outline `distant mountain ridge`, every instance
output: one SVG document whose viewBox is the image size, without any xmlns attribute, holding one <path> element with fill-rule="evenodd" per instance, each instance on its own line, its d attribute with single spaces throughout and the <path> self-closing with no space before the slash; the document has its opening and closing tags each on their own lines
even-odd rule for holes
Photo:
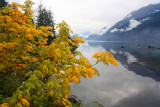
<svg viewBox="0 0 160 107">
<path fill-rule="evenodd" d="M 160 40 L 160 3 L 158 4 L 152 4 L 145 7 L 139 8 L 141 9 L 132 12 L 122 19 L 122 20 L 118 22 L 113 26 L 109 29 L 103 34 L 101 36 L 97 35 L 91 35 L 86 39 L 91 40 L 113 40 L 130 41 L 145 44 L 153 44 L 157 43 L 156 46 Z"/>
<path fill-rule="evenodd" d="M 93 33 L 90 35 L 89 36 L 90 39 L 93 40 L 99 39 L 99 36 L 103 35 L 108 29 L 107 27 L 103 27 L 103 28 L 98 31 L 98 32 Z"/>
</svg>

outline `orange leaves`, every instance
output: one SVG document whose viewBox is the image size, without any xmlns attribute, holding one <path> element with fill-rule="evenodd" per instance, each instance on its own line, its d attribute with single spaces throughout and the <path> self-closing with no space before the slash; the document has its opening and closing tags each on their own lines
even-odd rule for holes
<svg viewBox="0 0 160 107">
<path fill-rule="evenodd" d="M 8 44 L 7 48 L 10 49 L 14 49 L 16 46 L 17 45 L 19 44 L 16 42 L 12 42 Z"/>
<path fill-rule="evenodd" d="M 87 73 L 88 77 L 92 78 L 95 74 L 95 73 L 93 69 L 94 68 L 88 68 L 87 70 L 88 72 Z"/>
<path fill-rule="evenodd" d="M 101 55 L 100 52 L 98 52 L 94 54 L 92 58 L 94 58 L 98 59 L 100 56 Z"/>
<path fill-rule="evenodd" d="M 11 6 L 14 7 L 21 7 L 19 8 L 23 7 L 18 3 L 12 2 Z"/>
<path fill-rule="evenodd" d="M 16 31 L 14 28 L 10 28 L 9 31 L 13 32 L 17 32 Z"/>
<path fill-rule="evenodd" d="M 21 100 L 21 104 L 23 104 L 25 106 L 29 106 L 30 104 L 29 103 L 26 99 L 22 98 Z"/>
<path fill-rule="evenodd" d="M 4 104 L 0 104 L 0 107 L 9 107 L 9 104 L 7 103 L 2 103 Z"/>
<path fill-rule="evenodd" d="M 32 52 L 33 48 L 32 46 L 28 45 L 25 46 L 25 47 L 27 51 Z"/>
<path fill-rule="evenodd" d="M 80 80 L 78 76 L 72 76 L 70 80 L 71 82 L 75 82 L 77 84 L 81 83 L 80 82 Z"/>
<path fill-rule="evenodd" d="M 118 62 L 113 58 L 111 58 L 110 63 L 118 67 Z"/>
<path fill-rule="evenodd" d="M 22 64 L 18 65 L 25 69 L 27 68 L 27 65 L 25 64 Z"/>
<path fill-rule="evenodd" d="M 61 102 L 59 103 L 61 103 L 63 107 L 72 107 L 71 103 L 66 99 L 68 98 L 64 99 L 66 98 L 62 98 Z"/>
<path fill-rule="evenodd" d="M 33 106 L 28 102 L 36 102 L 38 98 L 48 100 L 49 97 L 55 101 L 50 100 L 48 107 L 52 104 L 56 103 L 55 107 L 59 107 L 59 105 L 68 106 L 66 98 L 69 97 L 71 90 L 69 86 L 71 82 L 78 84 L 81 82 L 81 77 L 87 78 L 91 78 L 95 75 L 99 76 L 99 72 L 95 69 L 88 59 L 83 56 L 79 51 L 75 51 L 75 55 L 71 50 L 74 46 L 78 46 L 78 43 L 83 43 L 86 41 L 81 38 L 77 36 L 73 39 L 69 39 L 71 36 L 72 31 L 67 23 L 63 21 L 62 23 L 58 24 L 59 32 L 58 38 L 54 39 L 54 41 L 49 46 L 47 45 L 48 35 L 53 36 L 53 33 L 49 32 L 54 28 L 50 27 L 42 27 L 36 28 L 31 19 L 32 15 L 31 6 L 30 4 L 32 4 L 31 0 L 27 0 L 24 5 L 22 9 L 26 12 L 24 14 L 18 10 L 20 6 L 19 4 L 13 3 L 11 7 L 4 8 L 4 15 L 0 10 L 0 29 L 2 29 L 0 35 L 0 72 L 4 72 L 7 76 L 14 73 L 18 79 L 23 78 L 25 82 L 21 86 L 17 88 L 17 91 L 13 95 L 15 96 L 10 100 L 14 100 L 12 106 Z M 111 63 L 118 67 L 118 64 L 111 53 L 106 51 L 102 53 L 99 52 L 93 55 L 93 59 L 94 58 L 106 64 Z M 35 105 L 32 103 L 34 107 L 35 106 L 40 106 L 39 104 Z"/>
<path fill-rule="evenodd" d="M 107 51 L 105 51 L 101 53 L 100 56 L 101 58 L 105 58 L 105 57 L 107 53 Z"/>
<path fill-rule="evenodd" d="M 30 57 L 29 62 L 33 63 L 38 61 L 38 58 L 34 57 L 36 58 L 31 58 Z"/>
<path fill-rule="evenodd" d="M 32 40 L 33 39 L 33 35 L 29 34 L 27 34 L 24 36 L 28 39 Z"/>
<path fill-rule="evenodd" d="M 41 26 L 41 29 L 44 30 L 48 31 L 49 30 L 53 30 L 53 27 L 49 26 L 45 27 L 46 26 Z"/>
<path fill-rule="evenodd" d="M 54 72 L 57 73 L 57 69 L 55 68 L 54 67 Z"/>
<path fill-rule="evenodd" d="M 7 22 L 8 23 L 12 21 L 12 18 L 6 15 L 4 16 L 0 16 L 0 21 L 2 21 L 2 20 Z"/>
<path fill-rule="evenodd" d="M 84 43 L 86 41 L 82 38 L 80 38 L 77 36 L 74 38 L 72 39 L 77 43 Z"/>
<path fill-rule="evenodd" d="M 25 69 L 27 68 L 27 65 L 22 63 L 18 63 L 14 64 L 13 68 L 16 70 Z"/>
</svg>

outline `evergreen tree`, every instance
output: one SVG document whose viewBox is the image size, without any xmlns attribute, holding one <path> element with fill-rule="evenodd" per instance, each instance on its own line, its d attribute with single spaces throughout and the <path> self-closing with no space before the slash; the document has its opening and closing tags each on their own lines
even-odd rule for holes
<svg viewBox="0 0 160 107">
<path fill-rule="evenodd" d="M 50 31 L 55 35 L 55 29 L 54 28 L 55 24 L 53 18 L 53 16 L 51 10 L 46 10 L 48 9 L 44 8 L 42 4 L 40 4 L 38 10 L 37 22 L 36 23 L 37 27 L 44 26 L 52 26 L 53 28 L 54 29 Z M 49 45 L 55 37 L 54 35 L 54 37 L 50 36 L 48 38 L 47 44 Z"/>
<path fill-rule="evenodd" d="M 0 8 L 6 6 L 4 5 L 9 5 L 7 4 L 9 3 L 4 0 L 0 0 Z"/>
</svg>

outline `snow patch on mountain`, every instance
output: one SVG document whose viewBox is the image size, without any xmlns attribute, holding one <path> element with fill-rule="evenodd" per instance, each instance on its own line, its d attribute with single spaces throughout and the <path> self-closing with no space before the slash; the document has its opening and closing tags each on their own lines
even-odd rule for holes
<svg viewBox="0 0 160 107">
<path fill-rule="evenodd" d="M 128 28 L 122 29 L 124 28 L 119 29 L 115 28 L 110 31 L 112 33 L 120 31 L 118 32 L 124 32 L 129 31 L 135 28 L 141 24 L 141 22 L 133 19 L 132 18 L 129 22 L 129 24 Z"/>
<path fill-rule="evenodd" d="M 159 12 L 160 10 L 155 10 L 154 13 L 157 12 Z"/>
<path fill-rule="evenodd" d="M 151 18 L 149 17 L 142 19 L 142 22 L 149 20 L 151 20 Z"/>
</svg>

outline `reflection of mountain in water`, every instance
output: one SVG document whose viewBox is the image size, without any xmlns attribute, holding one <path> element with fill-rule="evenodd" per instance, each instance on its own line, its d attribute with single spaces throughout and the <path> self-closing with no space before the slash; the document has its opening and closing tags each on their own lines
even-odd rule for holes
<svg viewBox="0 0 160 107">
<path fill-rule="evenodd" d="M 121 101 L 117 104 L 112 107 L 137 107 L 137 103 L 140 107 L 159 107 L 160 103 L 159 100 L 160 102 L 160 96 L 159 98 L 160 94 L 159 89 L 154 87 L 156 89 L 153 89 L 143 90 L 143 92 L 139 94 L 132 95 L 130 98 L 126 98 Z M 151 100 L 151 99 L 155 99 L 156 100 Z M 154 91 L 155 93 L 152 92 Z"/>
<path fill-rule="evenodd" d="M 117 60 L 122 63 L 122 65 L 130 71 L 132 71 L 139 75 L 146 77 L 150 77 L 157 81 L 160 81 L 160 76 L 159 78 L 160 72 L 160 66 L 157 64 L 160 64 L 160 50 L 151 50 L 147 48 L 143 47 L 138 47 L 133 44 L 126 42 L 89 42 L 87 43 L 91 46 L 95 46 L 99 45 L 103 47 L 107 50 L 113 53 L 116 59 Z"/>
</svg>

